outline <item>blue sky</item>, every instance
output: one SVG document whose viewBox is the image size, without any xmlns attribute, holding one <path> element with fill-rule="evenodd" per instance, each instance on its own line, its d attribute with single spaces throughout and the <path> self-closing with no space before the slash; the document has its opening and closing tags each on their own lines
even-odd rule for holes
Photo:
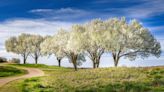
<svg viewBox="0 0 164 92">
<path fill-rule="evenodd" d="M 140 21 L 144 26 L 148 28 L 155 37 L 161 42 L 162 49 L 163 51 L 164 45 L 164 30 L 163 32 L 164 26 L 164 0 L 0 0 L 0 51 L 0 55 L 7 57 L 17 57 L 17 55 L 11 53 L 7 53 L 5 50 L 4 45 L 4 41 L 10 37 L 12 36 L 16 36 L 23 32 L 28 33 L 38 34 L 45 35 L 51 35 L 55 33 L 56 31 L 62 27 L 66 28 L 70 28 L 70 26 L 74 23 L 83 23 L 95 18 L 107 19 L 111 17 L 120 17 L 124 16 L 128 19 L 132 19 L 134 18 Z"/>
<path fill-rule="evenodd" d="M 164 25 L 164 20 L 163 22 L 164 16 L 164 1 L 162 0 L 1 0 L 0 3 L 0 12 L 1 16 L 0 17 L 0 21 L 4 21 L 14 19 L 44 19 L 50 21 L 56 21 L 77 22 L 84 22 L 91 19 L 95 18 L 99 18 L 106 19 L 110 17 L 118 17 L 125 16 L 129 19 L 135 18 L 141 21 L 144 25 L 153 29 L 154 30 L 158 30 L 158 32 L 152 32 L 155 34 L 160 35 L 164 35 L 164 31 L 162 34 L 161 30 L 163 29 Z"/>
</svg>

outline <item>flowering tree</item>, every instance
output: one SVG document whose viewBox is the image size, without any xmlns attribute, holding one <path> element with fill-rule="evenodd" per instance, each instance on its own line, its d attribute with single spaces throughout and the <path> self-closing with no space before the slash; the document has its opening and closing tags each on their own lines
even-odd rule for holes
<svg viewBox="0 0 164 92">
<path fill-rule="evenodd" d="M 124 17 L 120 18 L 111 18 L 107 20 L 103 21 L 99 19 L 96 19 L 89 22 L 83 25 L 73 25 L 71 29 L 70 30 L 72 31 L 66 31 L 62 29 L 58 31 L 58 33 L 50 37 L 50 36 L 45 37 L 45 41 L 41 36 L 37 35 L 21 34 L 20 36 L 16 37 L 12 37 L 6 41 L 6 50 L 9 52 L 14 52 L 14 53 L 22 55 L 24 59 L 25 64 L 26 60 L 30 53 L 37 63 L 38 59 L 41 54 L 41 53 L 45 55 L 50 55 L 54 54 L 57 58 L 60 67 L 61 60 L 62 58 L 67 57 L 77 71 L 77 65 L 81 64 L 82 61 L 86 61 L 83 53 L 87 52 L 87 54 L 92 61 L 93 63 L 93 68 L 97 68 L 99 67 L 100 59 L 103 53 L 106 52 L 112 53 L 113 58 L 114 62 L 114 65 L 117 66 L 119 61 L 122 56 L 131 60 L 135 60 L 138 57 L 145 58 L 150 56 L 151 55 L 158 57 L 160 56 L 161 52 L 161 48 L 160 44 L 153 36 L 149 31 L 149 30 L 142 25 L 137 21 L 132 19 L 129 23 Z"/>
<path fill-rule="evenodd" d="M 64 51 L 66 55 L 73 65 L 76 71 L 77 69 L 77 65 L 81 64 L 81 62 L 85 61 L 85 57 L 84 57 L 83 53 L 85 50 L 85 46 L 86 42 L 85 37 L 85 32 L 84 28 L 80 25 L 73 25 L 72 28 L 71 33 L 70 31 L 69 36 L 66 46 L 65 51 Z"/>
<path fill-rule="evenodd" d="M 53 37 L 49 36 L 47 36 L 43 39 L 45 40 L 40 44 L 41 52 L 42 55 L 49 55 L 53 54 L 53 53 L 50 47 L 51 47 L 52 43 L 51 45 L 51 38 Z"/>
<path fill-rule="evenodd" d="M 58 39 L 59 41 L 58 37 L 59 39 L 59 34 L 64 34 L 65 32 L 61 30 L 62 31 L 57 32 L 59 33 L 53 36 L 50 36 L 46 37 L 42 44 L 41 45 L 41 53 L 44 55 L 50 55 L 54 54 L 56 56 L 58 63 L 59 68 L 61 66 L 61 62 L 62 58 L 66 57 L 65 56 L 64 52 L 63 51 L 63 47 L 62 46 L 58 46 L 61 44 L 56 42 L 59 42 Z"/>
<path fill-rule="evenodd" d="M 81 30 L 80 31 L 80 26 L 76 25 L 72 27 L 72 31 L 68 32 L 62 29 L 58 31 L 58 33 L 51 37 L 48 37 L 41 45 L 42 50 L 41 50 L 43 54 L 47 54 L 51 55 L 52 54 L 56 54 L 54 55 L 58 58 L 57 59 L 60 67 L 60 62 L 62 58 L 66 56 L 73 65 L 76 71 L 77 69 L 77 65 L 81 64 L 81 61 L 85 61 L 84 56 L 81 54 L 83 51 L 84 46 L 81 41 L 83 36 Z"/>
<path fill-rule="evenodd" d="M 107 27 L 108 33 L 105 33 L 111 38 L 108 38 L 105 40 L 109 42 L 105 45 L 107 51 L 112 52 L 112 54 L 114 61 L 114 65 L 117 66 L 120 58 L 124 56 L 125 57 L 130 59 L 131 60 L 135 60 L 137 56 L 138 57 L 144 58 L 149 56 L 152 55 L 158 57 L 160 56 L 161 50 L 160 44 L 153 36 L 149 31 L 149 30 L 141 25 L 138 21 L 134 20 L 132 20 L 128 23 L 125 18 L 117 19 L 119 18 L 113 18 L 105 21 Z"/>
<path fill-rule="evenodd" d="M 29 41 L 28 37 L 31 35 L 27 34 L 23 34 L 25 33 L 21 34 L 20 36 L 16 37 L 12 37 L 7 40 L 6 39 L 5 45 L 7 52 L 12 52 L 18 54 L 20 54 L 23 58 L 23 62 L 25 65 L 28 56 L 29 56 L 30 53 L 28 45 Z"/>
<path fill-rule="evenodd" d="M 38 62 L 38 60 L 41 55 L 41 50 L 40 45 L 43 41 L 45 39 L 41 36 L 39 35 L 30 35 L 29 38 L 29 44 L 28 42 L 29 47 L 28 45 L 31 56 L 35 59 L 35 64 L 39 63 Z"/>
<path fill-rule="evenodd" d="M 103 21 L 99 19 L 94 19 L 96 20 L 93 20 L 88 23 L 84 25 L 86 33 L 86 38 L 85 36 L 86 43 L 87 47 L 86 45 L 86 50 L 90 59 L 92 60 L 93 64 L 93 68 L 97 68 L 99 67 L 100 59 L 103 53 L 104 53 L 103 42 L 105 38 L 103 37 L 105 36 L 104 32 L 107 31 L 104 29 L 106 29 Z"/>
</svg>

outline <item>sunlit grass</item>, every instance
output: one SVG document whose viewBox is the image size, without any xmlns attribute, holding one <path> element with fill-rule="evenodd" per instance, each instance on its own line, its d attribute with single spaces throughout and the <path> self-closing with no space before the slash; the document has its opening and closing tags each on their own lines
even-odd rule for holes
<svg viewBox="0 0 164 92">
<path fill-rule="evenodd" d="M 0 78 L 11 76 L 19 75 L 24 74 L 27 72 L 24 70 L 13 67 L 7 66 L 0 66 Z"/>
<path fill-rule="evenodd" d="M 21 85 L 22 90 L 19 92 L 163 92 L 164 90 L 164 67 L 160 67 L 142 68 L 132 68 L 121 67 L 117 68 L 111 68 L 91 69 L 79 69 L 79 71 L 75 71 L 72 69 L 66 69 L 60 68 L 53 70 L 45 70 L 46 76 L 39 78 L 33 78 L 27 79 L 19 83 L 19 85 Z"/>
<path fill-rule="evenodd" d="M 39 68 L 45 70 L 58 69 L 66 69 L 64 67 L 52 66 L 50 66 L 42 64 L 7 64 L 10 66 L 22 67 L 35 68 Z"/>
</svg>

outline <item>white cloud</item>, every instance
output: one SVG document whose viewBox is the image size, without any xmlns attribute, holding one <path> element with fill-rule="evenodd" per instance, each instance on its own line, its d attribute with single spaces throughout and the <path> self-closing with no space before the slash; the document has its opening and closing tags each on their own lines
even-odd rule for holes
<svg viewBox="0 0 164 92">
<path fill-rule="evenodd" d="M 70 7 L 66 8 L 54 9 L 35 9 L 28 11 L 31 13 L 33 13 L 41 16 L 48 19 L 62 20 L 66 21 L 69 20 L 73 21 L 71 20 L 81 19 L 82 21 L 82 18 L 85 18 L 91 14 L 91 12 L 90 11 L 82 10 L 83 9 L 69 8 Z"/>
<path fill-rule="evenodd" d="M 131 18 L 136 18 L 140 19 L 159 15 L 162 14 L 164 14 L 164 1 L 162 0 L 150 0 L 152 1 L 148 0 L 130 0 L 132 1 L 126 0 L 121 0 L 119 1 L 123 3 L 127 2 L 127 4 L 129 4 L 127 7 L 108 8 L 104 10 L 109 11 L 109 14 L 112 13 L 116 15 L 117 16 L 125 16 Z M 131 2 L 136 3 L 136 5 L 130 5 L 130 1 Z"/>
<path fill-rule="evenodd" d="M 35 9 L 28 11 L 32 13 L 43 12 L 52 12 L 54 10 L 52 9 Z"/>
<path fill-rule="evenodd" d="M 121 3 L 125 4 L 127 2 L 128 7 L 114 7 L 114 6 L 110 8 L 105 8 L 102 10 L 97 11 L 97 9 L 90 10 L 88 9 L 86 10 L 73 8 L 67 7 L 69 8 L 52 9 L 37 9 L 31 10 L 28 12 L 40 15 L 46 18 L 49 18 L 59 20 L 73 20 L 77 19 L 81 20 L 89 17 L 91 19 L 97 17 L 101 17 L 105 18 L 113 16 L 125 16 L 131 18 L 136 18 L 140 19 L 141 18 L 145 18 L 155 16 L 162 14 L 164 14 L 164 1 L 162 0 L 130 0 L 132 1 L 126 0 L 111 1 L 105 0 L 100 0 L 98 1 L 94 1 L 90 3 L 93 4 L 105 4 L 109 3 L 110 4 L 112 3 L 117 4 L 118 2 Z M 137 5 L 132 5 L 135 4 Z"/>
<path fill-rule="evenodd" d="M 87 11 L 82 10 L 78 9 L 66 8 L 61 8 L 61 9 L 54 11 L 57 13 L 87 13 Z"/>
<path fill-rule="evenodd" d="M 164 6 L 163 8 L 164 4 L 164 1 L 162 0 L 150 0 L 152 1 L 148 0 L 142 0 L 145 1 L 141 4 L 136 5 L 123 9 L 123 10 L 128 16 L 138 18 L 144 18 L 156 15 L 163 14 L 164 14 Z"/>
<path fill-rule="evenodd" d="M 164 30 L 164 26 L 151 26 L 153 27 L 148 27 L 150 30 L 155 32 L 156 30 L 156 32 L 159 31 L 163 32 Z"/>
<path fill-rule="evenodd" d="M 65 22 L 55 21 L 39 20 L 32 20 L 28 19 L 24 19 L 22 20 L 9 20 L 2 23 L 0 23 L 0 34 L 2 34 L 1 37 L 4 36 L 10 36 L 19 34 L 24 32 L 27 33 L 35 33 L 43 35 L 46 35 L 54 33 L 59 29 L 62 28 L 71 28 L 69 27 L 73 24 L 71 23 Z"/>
<path fill-rule="evenodd" d="M 29 12 L 34 13 L 45 13 L 58 14 L 66 14 L 64 13 L 70 14 L 75 13 L 73 14 L 77 13 L 81 13 L 79 14 L 84 13 L 89 13 L 87 11 L 79 9 L 76 9 L 70 8 L 69 7 L 67 8 L 53 9 L 34 9 L 29 11 Z M 54 16 L 55 16 L 55 15 L 54 14 Z"/>
</svg>

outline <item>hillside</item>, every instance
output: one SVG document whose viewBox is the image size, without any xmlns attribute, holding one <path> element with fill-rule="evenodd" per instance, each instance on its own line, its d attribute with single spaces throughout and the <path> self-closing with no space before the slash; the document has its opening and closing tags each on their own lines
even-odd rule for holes
<svg viewBox="0 0 164 92">
<path fill-rule="evenodd" d="M 159 67 L 155 67 L 137 68 L 129 68 L 125 67 L 111 68 L 88 69 L 79 69 L 78 71 L 74 71 L 73 69 L 62 68 L 54 67 L 55 68 L 50 67 L 40 66 L 41 67 L 35 66 L 43 70 L 46 74 L 46 76 L 42 77 L 33 78 L 29 79 L 16 81 L 9 84 L 2 88 L 5 89 L 6 92 L 10 90 L 12 90 L 11 92 L 163 92 L 164 90 L 164 68 L 163 66 Z M 19 85 L 12 85 L 16 83 Z"/>
</svg>

